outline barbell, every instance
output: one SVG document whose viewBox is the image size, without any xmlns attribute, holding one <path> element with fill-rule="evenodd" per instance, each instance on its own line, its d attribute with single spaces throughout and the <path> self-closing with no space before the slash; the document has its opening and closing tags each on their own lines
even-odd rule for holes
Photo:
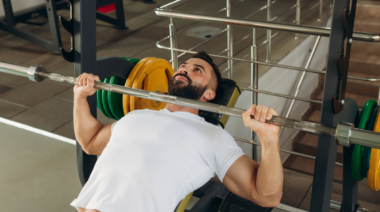
<svg viewBox="0 0 380 212">
<path fill-rule="evenodd" d="M 315 123 L 291 119 L 278 116 L 273 116 L 271 120 L 267 120 L 266 123 L 282 126 L 315 134 L 325 134 L 335 137 L 336 143 L 343 146 L 348 147 L 352 144 L 357 144 L 380 149 L 380 133 L 354 128 L 353 124 L 343 122 L 339 123 L 337 127 L 330 127 Z M 206 111 L 237 117 L 241 117 L 244 109 L 230 107 L 207 102 L 205 102 L 153 92 L 105 83 L 95 81 L 94 88 L 127 95 L 178 105 L 199 109 Z M 78 85 L 77 78 L 47 72 L 44 67 L 39 65 L 27 66 L 0 62 L 0 72 L 12 74 L 20 76 L 27 77 L 31 80 L 39 83 L 45 79 L 75 85 Z"/>
</svg>

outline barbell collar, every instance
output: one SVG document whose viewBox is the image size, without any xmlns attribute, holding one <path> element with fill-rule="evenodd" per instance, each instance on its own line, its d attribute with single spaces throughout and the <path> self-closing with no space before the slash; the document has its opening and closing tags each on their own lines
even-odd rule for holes
<svg viewBox="0 0 380 212">
<path fill-rule="evenodd" d="M 39 73 L 47 72 L 46 71 L 46 70 L 43 66 L 39 65 L 32 65 L 32 67 L 31 65 L 27 71 L 28 77 L 31 81 L 38 82 L 40 82 L 44 80 L 45 78 L 40 76 Z"/>
<path fill-rule="evenodd" d="M 335 137 L 337 144 L 347 147 L 349 147 L 351 144 L 351 138 L 352 132 L 354 128 L 353 124 L 345 122 L 341 122 L 337 127 L 336 130 Z"/>
</svg>

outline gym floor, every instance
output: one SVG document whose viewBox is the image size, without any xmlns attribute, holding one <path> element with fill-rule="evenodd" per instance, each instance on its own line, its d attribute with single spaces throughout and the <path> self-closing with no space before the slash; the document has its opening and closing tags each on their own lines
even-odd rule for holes
<svg viewBox="0 0 380 212">
<path fill-rule="evenodd" d="M 3 171 L 0 177 L 0 203 L 4 211 L 76 211 L 69 204 L 79 193 L 81 189 L 76 167 L 75 145 L 25 130 L 8 124 L 0 123 L 1 146 L 0 151 L 0 167 Z M 72 139 L 75 139 L 72 120 L 73 96 L 72 87 L 52 82 L 33 83 L 27 79 L 8 74 L 0 73 L 0 117 Z M 153 11 L 157 7 L 173 0 L 157 0 L 157 4 L 145 4 L 140 1 L 125 1 L 124 5 L 126 24 L 129 30 L 119 30 L 101 21 L 97 21 L 97 57 L 108 56 L 142 58 L 152 56 L 170 60 L 170 52 L 156 48 L 155 43 L 168 35 L 169 19 L 156 16 Z M 43 65 L 48 71 L 66 75 L 74 75 L 73 64 L 66 61 L 59 55 L 53 55 L 49 51 L 4 31 L 0 31 L 0 61 L 29 65 L 38 64 Z M 313 176 L 285 169 L 284 193 L 281 203 L 306 210 L 310 207 Z M 307 37 L 302 35 L 296 41 L 293 33 L 280 33 L 273 39 L 272 50 L 272 62 L 278 62 L 295 47 Z M 215 33 L 213 30 L 206 31 L 200 26 L 206 26 L 210 29 L 222 29 L 222 25 L 204 23 L 196 25 L 198 31 L 186 33 L 178 38 L 178 47 L 187 49 L 204 40 L 204 36 Z M 216 0 L 202 1 L 201 12 L 199 5 L 200 0 L 195 0 L 177 8 L 179 10 L 209 14 L 216 14 L 218 10 L 224 7 L 225 1 Z M 364 180 L 359 185 L 359 204 L 363 207 L 380 212 L 380 192 L 370 192 Z M 232 14 L 236 17 L 242 18 L 265 5 L 266 0 L 254 0 L 233 6 Z M 316 4 L 315 0 L 303 0 L 302 5 L 302 24 L 318 26 L 322 23 L 317 21 L 318 11 L 310 9 Z M 273 6 L 272 17 L 279 17 L 276 21 L 291 23 L 294 18 L 294 11 L 282 10 L 293 5 L 291 1 L 280 1 Z M 248 86 L 250 65 L 245 63 L 235 63 L 235 80 L 242 86 Z M 224 48 L 225 36 L 220 36 L 198 50 L 206 50 L 211 53 L 220 53 Z M 18 26 L 44 37 L 51 38 L 48 25 L 41 26 L 18 24 Z M 235 46 L 235 56 L 242 57 L 250 52 L 245 48 L 252 43 L 248 38 Z M 234 41 L 238 41 L 252 30 L 248 28 L 234 27 Z M 342 187 L 340 183 L 334 182 L 332 200 L 341 201 Z M 61 27 L 62 42 L 65 49 L 69 49 L 69 34 Z M 178 31 L 194 22 L 182 20 L 175 20 Z M 257 30 L 258 44 L 265 40 L 265 30 Z M 221 70 L 226 68 L 226 60 L 215 59 Z M 98 113 L 98 119 L 105 124 L 113 121 Z M 255 16 L 254 20 L 266 20 L 266 13 L 262 12 Z M 259 57 L 265 58 L 265 44 L 259 48 Z M 260 66 L 259 71 L 260 77 L 270 67 Z M 57 13 L 67 18 L 69 12 L 64 10 Z M 324 13 L 332 1 L 324 1 Z M 44 18 L 37 18 L 31 21 L 42 22 Z M 184 55 L 179 62 L 188 58 Z M 162 44 L 169 45 L 168 41 Z"/>
</svg>

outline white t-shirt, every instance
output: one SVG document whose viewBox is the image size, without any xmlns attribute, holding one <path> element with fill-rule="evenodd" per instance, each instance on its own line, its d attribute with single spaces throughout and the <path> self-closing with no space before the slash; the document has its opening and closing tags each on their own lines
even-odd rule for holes
<svg viewBox="0 0 380 212">
<path fill-rule="evenodd" d="M 90 209 L 96 209 L 102 212 L 173 212 L 178 203 L 189 193 L 204 185 L 216 173 L 222 182 L 228 169 L 243 153 L 230 134 L 220 127 L 208 123 L 202 117 L 186 112 L 171 112 L 166 109 L 158 111 L 145 109 L 132 111 L 113 125 L 110 141 L 98 159 L 90 177 L 77 198 L 71 204 L 72 206 Z"/>
</svg>

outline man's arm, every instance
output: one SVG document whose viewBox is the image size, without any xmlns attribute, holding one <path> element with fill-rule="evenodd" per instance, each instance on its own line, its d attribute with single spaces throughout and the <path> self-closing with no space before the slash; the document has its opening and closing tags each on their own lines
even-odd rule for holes
<svg viewBox="0 0 380 212">
<path fill-rule="evenodd" d="M 89 105 L 87 101 L 87 97 L 93 95 L 98 90 L 93 88 L 94 84 L 94 79 L 99 81 L 98 77 L 91 74 L 84 73 L 78 77 L 79 85 L 74 86 L 74 130 L 76 138 L 84 151 L 88 154 L 93 155 L 100 155 L 108 143 L 111 136 L 111 127 L 112 123 L 105 126 L 101 123 L 95 118 L 91 115 Z"/>
<path fill-rule="evenodd" d="M 278 134 L 280 127 L 264 123 L 266 120 L 270 120 L 273 115 L 277 115 L 273 109 L 259 105 L 252 105 L 250 109 L 243 113 L 244 122 L 247 127 L 255 131 L 259 136 L 261 144 L 261 162 L 260 164 L 245 155 L 235 161 L 228 170 L 223 180 L 223 182 L 230 191 L 242 197 L 250 200 L 263 207 L 276 207 L 280 202 L 282 196 L 283 178 L 283 169 L 280 155 L 279 138 Z M 254 115 L 255 119 L 251 119 L 251 115 Z"/>
</svg>

